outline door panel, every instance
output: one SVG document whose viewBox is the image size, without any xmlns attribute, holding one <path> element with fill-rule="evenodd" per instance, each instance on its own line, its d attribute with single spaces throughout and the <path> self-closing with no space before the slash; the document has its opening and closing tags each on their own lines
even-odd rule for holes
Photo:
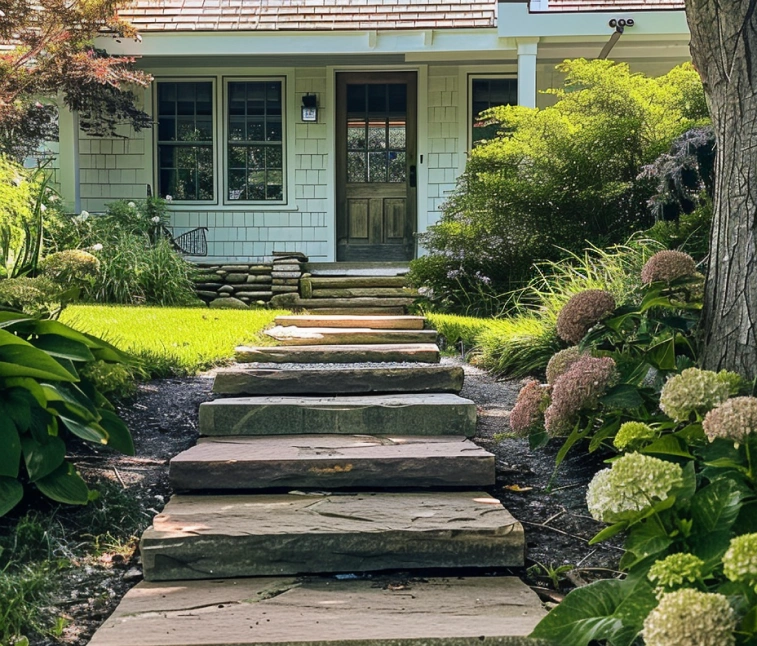
<svg viewBox="0 0 757 646">
<path fill-rule="evenodd" d="M 342 73 L 337 75 L 337 129 L 336 133 L 337 175 L 337 261 L 353 261 L 411 260 L 415 252 L 416 188 L 413 181 L 416 155 L 416 74 L 409 72 L 393 73 Z"/>
</svg>

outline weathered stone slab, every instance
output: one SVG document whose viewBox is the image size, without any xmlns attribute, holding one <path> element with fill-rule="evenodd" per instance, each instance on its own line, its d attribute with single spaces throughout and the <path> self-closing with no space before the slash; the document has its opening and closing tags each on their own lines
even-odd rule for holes
<svg viewBox="0 0 757 646">
<path fill-rule="evenodd" d="M 412 304 L 415 299 L 411 297 L 405 298 L 396 298 L 357 297 L 353 298 L 337 298 L 319 299 L 315 298 L 307 299 L 302 298 L 295 303 L 296 307 L 308 310 L 316 310 L 323 307 L 334 308 L 360 308 L 367 307 L 371 308 L 378 307 L 403 307 Z"/>
<path fill-rule="evenodd" d="M 222 395 L 286 395 L 321 394 L 332 395 L 392 393 L 459 393 L 463 386 L 464 372 L 461 366 L 407 366 L 399 368 L 350 368 L 342 370 L 304 369 L 291 370 L 281 369 L 245 369 L 237 367 L 219 371 L 214 378 L 213 392 Z"/>
<path fill-rule="evenodd" d="M 257 347 L 238 346 L 235 353 L 236 361 L 243 363 L 265 362 L 272 363 L 350 363 L 373 362 L 395 362 L 440 363 L 440 353 L 438 347 L 434 344 L 425 343 L 421 344 L 348 345 Z"/>
<path fill-rule="evenodd" d="M 353 307 L 348 310 L 350 314 L 354 315 L 369 316 L 377 315 L 381 316 L 404 315 L 406 311 L 405 307 Z M 346 308 L 339 308 L 323 307 L 316 310 L 319 315 L 337 315 L 344 314 Z"/>
<path fill-rule="evenodd" d="M 383 287 L 402 287 L 406 286 L 406 279 L 402 276 L 365 276 L 343 277 L 321 277 L 313 276 L 311 279 L 313 288 L 320 289 L 360 288 Z"/>
<path fill-rule="evenodd" d="M 331 491 L 338 488 L 364 489 L 378 487 L 486 487 L 494 484 L 495 471 L 494 456 L 465 438 L 457 437 L 397 437 L 381 436 L 297 435 L 299 436 L 204 438 L 196 445 L 174 457 L 170 463 L 170 481 L 175 490 L 245 490 L 283 488 L 305 488 Z"/>
<path fill-rule="evenodd" d="M 425 316 L 384 316 L 380 315 L 374 316 L 339 315 L 314 315 L 278 316 L 275 320 L 276 325 L 312 328 L 326 327 L 337 328 L 354 328 L 420 330 L 424 328 Z"/>
<path fill-rule="evenodd" d="M 361 287 L 341 288 L 337 289 L 333 288 L 317 288 L 313 285 L 312 298 L 330 298 L 377 297 L 385 298 L 398 297 L 415 297 L 418 291 L 404 287 Z"/>
<path fill-rule="evenodd" d="M 90 646 L 243 646 L 257 644 L 291 646 L 540 646 L 540 642 L 525 638 L 545 613 L 535 593 L 516 577 L 487 577 L 412 579 L 408 580 L 386 575 L 370 580 L 337 580 L 330 578 L 267 578 L 153 583 L 143 582 L 128 592 L 116 610 L 89 642 Z"/>
<path fill-rule="evenodd" d="M 249 309 L 247 305 L 242 301 L 232 297 L 227 298 L 221 298 L 211 301 L 209 304 L 210 307 L 216 309 Z"/>
<path fill-rule="evenodd" d="M 272 291 L 258 291 L 254 292 L 244 291 L 239 291 L 241 292 L 236 292 L 235 296 L 241 299 L 244 298 L 253 299 L 267 299 L 272 295 Z"/>
<path fill-rule="evenodd" d="M 275 262 L 273 267 L 274 275 L 278 274 L 281 272 L 301 272 L 301 264 L 297 263 Z"/>
<path fill-rule="evenodd" d="M 275 267 L 271 275 L 274 280 L 278 278 L 298 278 L 301 276 L 301 272 L 297 271 L 278 271 L 278 267 Z"/>
<path fill-rule="evenodd" d="M 200 434 L 210 436 L 251 435 L 325 434 L 390 434 L 394 436 L 459 435 L 471 437 L 476 431 L 476 407 L 472 401 L 452 394 L 397 394 L 389 395 L 319 397 L 315 396 L 287 397 L 278 396 L 227 398 L 201 404 L 199 411 Z"/>
<path fill-rule="evenodd" d="M 245 283 L 248 277 L 246 273 L 230 273 L 225 277 L 226 283 Z"/>
<path fill-rule="evenodd" d="M 524 539 L 522 527 L 497 500 L 482 492 L 436 492 L 432 493 L 379 493 L 304 495 L 175 495 L 143 534 L 140 546 L 145 579 L 150 581 L 333 572 L 362 572 L 400 569 L 522 566 L 524 561 Z"/>
<path fill-rule="evenodd" d="M 433 330 L 411 330 L 356 328 L 303 328 L 292 326 L 277 326 L 265 331 L 266 335 L 271 337 L 284 345 L 329 345 L 352 344 L 435 343 L 437 338 L 437 332 Z"/>
</svg>

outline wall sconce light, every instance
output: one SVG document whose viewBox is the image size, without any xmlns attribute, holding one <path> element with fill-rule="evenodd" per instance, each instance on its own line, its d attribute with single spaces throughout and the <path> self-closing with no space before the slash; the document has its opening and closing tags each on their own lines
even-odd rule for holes
<svg viewBox="0 0 757 646">
<path fill-rule="evenodd" d="M 301 118 L 303 122 L 317 122 L 317 95 L 307 94 L 302 96 L 302 101 Z"/>
</svg>

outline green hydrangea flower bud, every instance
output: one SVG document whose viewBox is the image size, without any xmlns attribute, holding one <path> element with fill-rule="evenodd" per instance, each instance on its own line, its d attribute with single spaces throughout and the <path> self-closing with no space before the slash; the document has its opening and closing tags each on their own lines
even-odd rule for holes
<svg viewBox="0 0 757 646">
<path fill-rule="evenodd" d="M 693 554 L 680 553 L 671 555 L 653 564 L 648 573 L 648 578 L 659 588 L 667 591 L 680 587 L 686 583 L 694 583 L 702 578 L 703 574 L 704 561 Z"/>
<path fill-rule="evenodd" d="M 613 441 L 613 445 L 620 450 L 624 450 L 630 446 L 640 441 L 652 439 L 657 436 L 657 432 L 648 425 L 641 422 L 635 422 L 627 422 L 621 425 Z"/>
<path fill-rule="evenodd" d="M 730 545 L 723 558 L 724 574 L 730 580 L 736 582 L 743 582 L 753 585 L 757 584 L 757 533 L 752 533 L 739 536 L 732 539 Z"/>
</svg>

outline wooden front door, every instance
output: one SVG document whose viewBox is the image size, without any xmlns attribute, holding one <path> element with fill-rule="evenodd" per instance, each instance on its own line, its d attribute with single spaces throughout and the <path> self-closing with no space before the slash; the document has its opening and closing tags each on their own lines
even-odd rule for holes
<svg viewBox="0 0 757 646">
<path fill-rule="evenodd" d="M 415 252 L 416 194 L 416 107 L 417 85 L 415 72 L 390 73 L 341 73 L 337 75 L 336 169 L 337 199 L 337 261 L 401 261 L 414 259 Z"/>
</svg>

